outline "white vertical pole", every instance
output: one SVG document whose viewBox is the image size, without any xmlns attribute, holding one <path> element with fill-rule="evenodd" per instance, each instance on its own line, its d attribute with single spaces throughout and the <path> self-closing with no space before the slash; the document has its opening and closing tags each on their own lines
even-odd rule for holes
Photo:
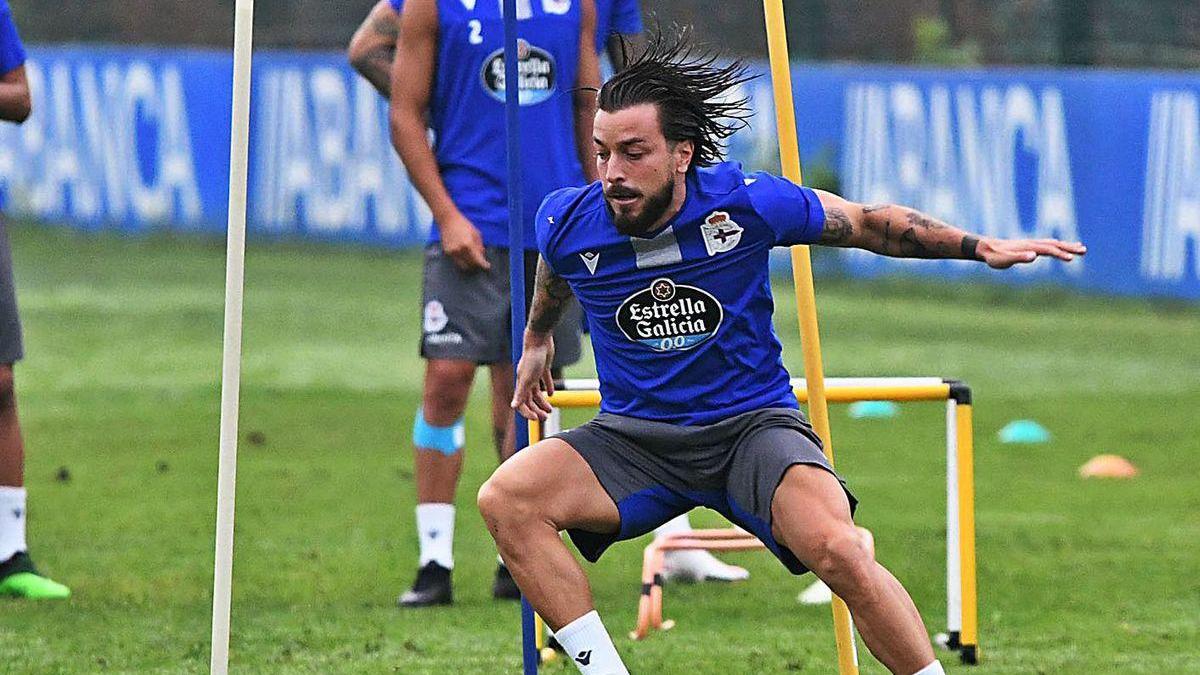
<svg viewBox="0 0 1200 675">
<path fill-rule="evenodd" d="M 253 0 L 236 0 L 235 14 L 233 83 L 227 242 L 226 276 L 217 508 L 210 671 L 215 675 L 225 675 L 228 671 L 232 578 L 234 517 L 242 329 L 248 156 L 253 9 Z"/>
<path fill-rule="evenodd" d="M 947 629 L 952 638 L 962 630 L 962 607 L 961 564 L 959 544 L 960 538 L 957 468 L 957 402 L 952 398 L 947 401 L 946 434 L 947 461 L 946 488 L 947 501 L 946 520 L 946 573 L 947 595 Z"/>
</svg>

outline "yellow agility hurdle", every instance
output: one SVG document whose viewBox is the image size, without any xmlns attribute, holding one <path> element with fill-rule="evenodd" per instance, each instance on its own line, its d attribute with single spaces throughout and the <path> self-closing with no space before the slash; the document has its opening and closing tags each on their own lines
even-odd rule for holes
<svg viewBox="0 0 1200 675">
<path fill-rule="evenodd" d="M 972 398 L 970 388 L 961 381 L 930 377 L 886 378 L 826 378 L 827 401 L 837 403 L 877 400 L 901 402 L 946 401 L 946 559 L 947 625 L 945 647 L 959 652 L 962 662 L 975 665 L 979 658 L 974 509 Z M 679 535 L 676 539 L 647 547 L 644 557 L 642 584 L 637 625 L 630 637 L 642 640 L 652 629 L 667 630 L 675 623 L 663 619 L 661 561 L 663 552 L 676 549 L 753 550 L 764 548 L 758 540 L 737 529 L 701 530 Z M 530 422 L 531 443 L 560 431 L 559 410 L 597 407 L 601 400 L 598 381 L 591 379 L 568 379 L 558 385 L 550 400 L 556 411 L 545 423 Z M 805 379 L 797 378 L 791 381 L 797 398 L 803 403 L 810 399 Z M 544 630 L 538 617 L 538 648 L 545 648 Z"/>
</svg>

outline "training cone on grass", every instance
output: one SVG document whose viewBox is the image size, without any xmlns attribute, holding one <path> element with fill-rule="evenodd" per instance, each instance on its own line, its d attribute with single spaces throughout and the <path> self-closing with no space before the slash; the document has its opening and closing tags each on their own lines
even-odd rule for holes
<svg viewBox="0 0 1200 675">
<path fill-rule="evenodd" d="M 1137 467 L 1127 459 L 1117 455 L 1109 454 L 1102 454 L 1093 458 L 1080 467 L 1079 473 L 1082 478 L 1115 478 L 1126 479 L 1136 477 L 1139 473 Z"/>
<path fill-rule="evenodd" d="M 1012 421 L 1001 429 L 998 435 L 1001 442 L 1007 444 L 1037 444 L 1049 442 L 1051 436 L 1049 431 L 1035 421 L 1026 419 Z"/>
<path fill-rule="evenodd" d="M 895 417 L 899 414 L 899 406 L 895 403 L 891 401 L 859 401 L 850 405 L 848 411 L 849 416 L 853 419 L 883 419 Z"/>
</svg>

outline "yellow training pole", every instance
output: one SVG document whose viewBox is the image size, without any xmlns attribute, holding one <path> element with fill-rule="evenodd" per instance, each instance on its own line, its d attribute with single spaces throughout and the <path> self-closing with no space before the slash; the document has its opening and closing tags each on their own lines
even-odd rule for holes
<svg viewBox="0 0 1200 675">
<path fill-rule="evenodd" d="M 810 255 L 807 246 L 793 246 L 791 252 L 797 309 L 804 356 L 805 375 L 809 397 L 809 411 L 813 425 L 824 445 L 824 450 L 831 464 L 834 459 L 824 384 Z M 785 24 L 782 0 L 764 0 L 770 63 L 783 176 L 798 184 L 802 182 Z M 839 597 L 833 598 L 833 612 L 840 674 L 845 675 L 858 674 L 858 668 L 849 609 Z"/>
<path fill-rule="evenodd" d="M 957 449 L 958 497 L 960 537 L 959 541 L 961 568 L 962 599 L 961 655 L 963 661 L 970 664 L 976 664 L 979 658 L 975 519 L 975 493 L 974 486 L 972 408 L 971 404 L 958 404 L 957 409 Z"/>
</svg>

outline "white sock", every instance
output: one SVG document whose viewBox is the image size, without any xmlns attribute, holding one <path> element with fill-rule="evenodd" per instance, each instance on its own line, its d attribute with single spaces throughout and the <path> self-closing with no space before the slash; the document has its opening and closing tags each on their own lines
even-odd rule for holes
<svg viewBox="0 0 1200 675">
<path fill-rule="evenodd" d="M 597 612 L 593 610 L 554 632 L 555 637 L 583 675 L 628 675 L 628 671 L 617 652 L 614 645 Z"/>
<path fill-rule="evenodd" d="M 0 486 L 0 562 L 6 561 L 15 554 L 27 550 L 26 537 L 26 489 L 21 487 Z"/>
<path fill-rule="evenodd" d="M 452 547 L 455 513 L 455 505 L 443 503 L 423 503 L 416 506 L 416 518 L 419 540 L 420 553 L 419 566 L 425 566 L 428 562 L 433 561 L 446 568 L 453 569 Z"/>
<path fill-rule="evenodd" d="M 945 675 L 943 668 L 939 661 L 935 660 L 912 675 Z"/>
<path fill-rule="evenodd" d="M 692 527 L 687 514 L 683 514 L 663 524 L 654 530 L 655 536 L 658 537 L 691 531 Z"/>
</svg>

